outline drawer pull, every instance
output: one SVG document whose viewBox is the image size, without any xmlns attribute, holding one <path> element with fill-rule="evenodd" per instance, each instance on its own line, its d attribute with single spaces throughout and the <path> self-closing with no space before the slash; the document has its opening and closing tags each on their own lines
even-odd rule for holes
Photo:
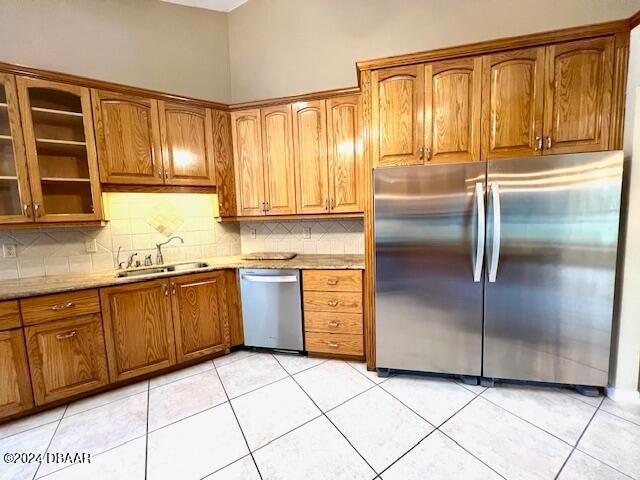
<svg viewBox="0 0 640 480">
<path fill-rule="evenodd" d="M 338 284 L 339 280 L 334 278 L 329 278 L 326 283 L 329 285 L 334 286 Z"/>
<path fill-rule="evenodd" d="M 57 304 L 52 306 L 50 310 L 57 311 L 68 309 L 73 307 L 76 305 L 72 302 L 65 302 L 67 303 Z"/>
<path fill-rule="evenodd" d="M 58 340 L 62 340 L 67 339 L 74 337 L 77 333 L 76 329 L 72 331 L 65 334 L 60 334 L 56 335 L 56 339 Z"/>
<path fill-rule="evenodd" d="M 329 342 L 328 340 L 327 345 L 333 348 L 339 348 L 339 343 L 330 341 Z"/>
<path fill-rule="evenodd" d="M 340 325 L 340 321 L 336 320 L 332 320 L 328 322 L 328 326 L 334 328 L 338 327 Z"/>
<path fill-rule="evenodd" d="M 329 302 L 328 300 L 327 305 L 334 307 L 338 305 L 339 303 L 338 301 L 334 300 L 330 301 Z"/>
</svg>

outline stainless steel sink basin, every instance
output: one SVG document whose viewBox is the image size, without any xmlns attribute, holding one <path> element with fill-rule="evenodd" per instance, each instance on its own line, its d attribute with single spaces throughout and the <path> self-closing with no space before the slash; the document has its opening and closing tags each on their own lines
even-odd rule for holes
<svg viewBox="0 0 640 480">
<path fill-rule="evenodd" d="M 132 270 L 123 271 L 116 274 L 116 278 L 123 278 L 170 272 L 177 272 L 191 270 L 196 270 L 202 268 L 208 267 L 208 264 L 203 262 L 189 262 L 185 263 L 171 265 L 143 268 Z"/>
</svg>

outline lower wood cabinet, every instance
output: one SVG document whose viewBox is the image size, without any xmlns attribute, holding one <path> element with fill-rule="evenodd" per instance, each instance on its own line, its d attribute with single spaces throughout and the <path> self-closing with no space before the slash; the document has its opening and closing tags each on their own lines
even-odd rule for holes
<svg viewBox="0 0 640 480">
<path fill-rule="evenodd" d="M 23 330 L 19 328 L 0 332 L 0 418 L 19 413 L 33 407 L 33 396 L 27 360 Z"/>
<path fill-rule="evenodd" d="M 230 346 L 225 270 L 211 273 L 195 274 L 171 279 L 171 302 L 173 313 L 173 325 L 175 334 L 177 361 L 180 362 L 194 359 L 205 355 L 223 351 Z"/>
<path fill-rule="evenodd" d="M 49 322 L 25 328 L 29 363 L 36 406 L 40 405 L 100 387 L 109 383 L 101 316 L 96 314 L 82 316 Z"/>
<path fill-rule="evenodd" d="M 110 380 L 113 382 L 127 379 L 169 367 L 176 363 L 176 356 L 169 285 L 169 280 L 162 279 L 105 288 L 101 289 L 100 293 L 103 315 Z"/>
</svg>

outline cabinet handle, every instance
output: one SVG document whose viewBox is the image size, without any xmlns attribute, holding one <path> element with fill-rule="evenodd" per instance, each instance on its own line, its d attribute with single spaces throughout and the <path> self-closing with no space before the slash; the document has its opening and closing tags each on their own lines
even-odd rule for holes
<svg viewBox="0 0 640 480">
<path fill-rule="evenodd" d="M 73 330 L 69 332 L 64 334 L 60 334 L 56 335 L 56 339 L 58 340 L 62 340 L 67 339 L 74 337 L 77 333 L 77 331 L 75 330 Z"/>
<path fill-rule="evenodd" d="M 57 304 L 52 306 L 50 310 L 57 311 L 68 309 L 73 307 L 76 305 L 72 302 L 65 302 L 67 303 Z"/>
<path fill-rule="evenodd" d="M 329 199 L 326 199 L 325 202 L 325 210 L 328 211 L 329 211 L 330 207 L 329 206 Z"/>
<path fill-rule="evenodd" d="M 331 300 L 333 301 L 328 301 L 327 304 L 328 305 L 333 307 L 337 306 L 339 302 L 335 300 Z"/>
<path fill-rule="evenodd" d="M 418 147 L 418 157 L 421 161 L 424 157 L 424 148 L 422 145 Z"/>
<path fill-rule="evenodd" d="M 552 140 L 550 136 L 547 136 L 546 139 L 546 147 L 547 149 L 551 149 L 552 147 Z"/>
<path fill-rule="evenodd" d="M 330 285 L 334 286 L 337 285 L 339 280 L 334 278 L 329 278 L 326 283 L 328 284 L 326 285 Z"/>
<path fill-rule="evenodd" d="M 163 285 L 163 291 L 165 296 L 168 296 L 169 294 L 169 290 L 167 285 Z"/>
<path fill-rule="evenodd" d="M 41 217 L 42 215 L 40 207 L 40 204 L 36 203 L 34 205 L 35 216 L 37 217 Z"/>
<path fill-rule="evenodd" d="M 158 174 L 161 179 L 165 179 L 164 178 L 163 170 L 161 168 L 159 171 L 158 169 Z"/>
<path fill-rule="evenodd" d="M 429 161 L 431 160 L 432 156 L 432 152 L 431 147 L 427 147 L 426 150 L 426 160 Z"/>
<path fill-rule="evenodd" d="M 172 294 L 175 295 L 176 295 L 176 288 L 175 284 L 172 284 Z"/>
<path fill-rule="evenodd" d="M 339 343 L 330 341 L 329 342 L 328 340 L 327 345 L 333 348 L 337 348 L 339 347 Z"/>
<path fill-rule="evenodd" d="M 534 151 L 538 151 L 542 150 L 543 146 L 543 141 L 541 136 L 536 136 L 535 138 L 536 144 L 536 148 L 535 146 Z"/>
<path fill-rule="evenodd" d="M 330 210 L 333 211 L 334 207 L 334 199 L 331 199 L 330 202 Z"/>
<path fill-rule="evenodd" d="M 337 320 L 332 320 L 328 322 L 328 326 L 334 328 L 338 327 L 340 324 L 341 323 Z"/>
<path fill-rule="evenodd" d="M 164 171 L 165 180 L 167 179 L 169 175 L 168 172 L 168 168 L 165 168 Z"/>
<path fill-rule="evenodd" d="M 266 206 L 265 208 L 267 209 L 264 211 L 269 211 L 270 209 L 270 204 L 267 200 L 267 202 L 265 202 Z"/>
<path fill-rule="evenodd" d="M 266 214 L 266 201 L 262 201 L 261 204 L 262 206 L 261 211 Z"/>
<path fill-rule="evenodd" d="M 24 204 L 23 207 L 24 216 L 30 217 L 30 205 L 28 204 Z"/>
</svg>

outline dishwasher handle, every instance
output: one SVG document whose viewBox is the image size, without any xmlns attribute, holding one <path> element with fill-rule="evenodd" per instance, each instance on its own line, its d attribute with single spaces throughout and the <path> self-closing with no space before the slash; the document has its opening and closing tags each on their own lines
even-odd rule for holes
<svg viewBox="0 0 640 480">
<path fill-rule="evenodd" d="M 297 276 L 293 275 L 278 275 L 280 276 L 272 275 L 258 275 L 244 274 L 240 277 L 243 279 L 251 282 L 266 283 L 296 283 L 298 280 Z"/>
</svg>

